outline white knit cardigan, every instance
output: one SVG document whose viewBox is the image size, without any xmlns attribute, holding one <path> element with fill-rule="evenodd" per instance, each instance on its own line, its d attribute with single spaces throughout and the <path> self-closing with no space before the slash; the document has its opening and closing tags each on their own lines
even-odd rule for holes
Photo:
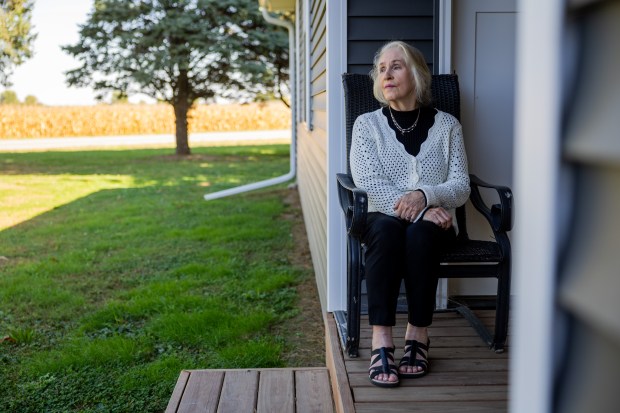
<svg viewBox="0 0 620 413">
<path fill-rule="evenodd" d="M 422 190 L 427 200 L 427 207 L 440 206 L 450 211 L 466 202 L 470 193 L 467 159 L 463 141 L 461 125 L 455 117 L 442 111 L 437 111 L 434 123 L 428 132 L 428 137 L 423 143 L 417 156 L 410 155 L 396 137 L 381 109 L 358 116 L 353 126 L 350 156 L 350 163 L 353 180 L 358 187 L 368 192 L 368 212 L 379 212 L 395 217 L 394 204 L 405 194 L 415 190 Z"/>
</svg>

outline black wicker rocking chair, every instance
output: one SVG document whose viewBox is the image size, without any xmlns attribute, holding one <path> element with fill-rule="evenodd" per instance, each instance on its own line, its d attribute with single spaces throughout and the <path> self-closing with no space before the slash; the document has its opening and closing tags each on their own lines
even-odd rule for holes
<svg viewBox="0 0 620 413">
<path fill-rule="evenodd" d="M 466 305 L 459 305 L 454 309 L 466 318 L 489 347 L 499 353 L 503 352 L 507 336 L 509 309 L 511 262 L 511 248 L 507 233 L 512 227 L 512 191 L 506 187 L 489 184 L 470 174 L 471 188 L 470 202 L 484 217 L 491 227 L 496 241 L 469 240 L 465 218 L 465 206 L 458 208 L 456 214 L 458 229 L 457 245 L 442 254 L 439 278 L 472 278 L 493 277 L 498 279 L 495 309 L 495 328 L 492 334 Z M 357 357 L 359 345 L 362 283 L 364 276 L 364 246 L 360 238 L 364 231 L 367 213 L 367 193 L 354 185 L 351 175 L 348 156 L 350 152 L 353 125 L 358 115 L 378 109 L 380 105 L 373 95 L 371 78 L 366 75 L 346 73 L 342 75 L 345 97 L 347 162 L 347 174 L 337 174 L 339 199 L 345 218 L 347 237 L 347 260 L 348 294 L 345 331 L 342 335 L 343 342 L 349 357 Z M 432 93 L 435 107 L 460 119 L 460 95 L 457 75 L 432 75 Z M 488 207 L 479 192 L 481 187 L 494 189 L 499 197 L 499 203 Z"/>
</svg>

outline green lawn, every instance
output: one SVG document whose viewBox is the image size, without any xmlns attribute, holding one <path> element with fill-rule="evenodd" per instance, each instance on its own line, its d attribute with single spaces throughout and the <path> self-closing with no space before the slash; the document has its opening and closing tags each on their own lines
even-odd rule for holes
<svg viewBox="0 0 620 413">
<path fill-rule="evenodd" d="M 295 315 L 296 286 L 309 273 L 290 263 L 292 221 L 283 218 L 290 207 L 284 201 L 284 186 L 207 202 L 201 197 L 207 192 L 280 175 L 288 171 L 288 145 L 240 147 L 194 148 L 192 157 L 183 159 L 170 155 L 170 149 L 0 154 L 0 412 L 162 412 L 181 369 L 199 368 L 281 367 L 287 343 L 284 337 L 272 334 L 280 323 Z"/>
</svg>

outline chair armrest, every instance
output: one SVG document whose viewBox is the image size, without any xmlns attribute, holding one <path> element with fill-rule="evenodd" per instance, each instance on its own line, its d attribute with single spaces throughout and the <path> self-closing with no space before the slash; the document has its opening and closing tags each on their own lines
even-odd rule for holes
<svg viewBox="0 0 620 413">
<path fill-rule="evenodd" d="M 493 185 L 482 180 L 475 175 L 470 174 L 470 180 L 471 192 L 470 199 L 475 208 L 486 218 L 495 232 L 506 232 L 512 229 L 513 221 L 513 208 L 512 203 L 513 197 L 511 189 L 505 186 Z M 501 203 L 492 205 L 490 209 L 481 197 L 479 187 L 494 189 L 497 193 Z"/>
<path fill-rule="evenodd" d="M 362 235 L 366 225 L 366 221 L 368 204 L 368 199 L 366 191 L 356 187 L 351 176 L 347 174 L 339 173 L 337 176 L 339 201 L 345 217 L 347 233 L 352 236 L 359 237 Z"/>
</svg>

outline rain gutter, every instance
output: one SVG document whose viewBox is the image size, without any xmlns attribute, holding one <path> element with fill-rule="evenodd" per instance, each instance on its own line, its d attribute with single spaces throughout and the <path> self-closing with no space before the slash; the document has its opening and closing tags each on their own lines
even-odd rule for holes
<svg viewBox="0 0 620 413">
<path fill-rule="evenodd" d="M 290 164 L 290 169 L 287 174 L 277 177 L 240 186 L 204 195 L 204 200 L 211 200 L 256 190 L 286 182 L 296 177 L 296 149 L 297 139 L 296 116 L 295 59 L 296 52 L 295 47 L 295 29 L 292 22 L 276 17 L 268 12 L 265 8 L 261 7 L 260 10 L 265 20 L 269 23 L 284 27 L 288 30 L 289 40 L 289 78 L 291 95 L 290 99 L 291 111 L 291 127 Z"/>
</svg>

